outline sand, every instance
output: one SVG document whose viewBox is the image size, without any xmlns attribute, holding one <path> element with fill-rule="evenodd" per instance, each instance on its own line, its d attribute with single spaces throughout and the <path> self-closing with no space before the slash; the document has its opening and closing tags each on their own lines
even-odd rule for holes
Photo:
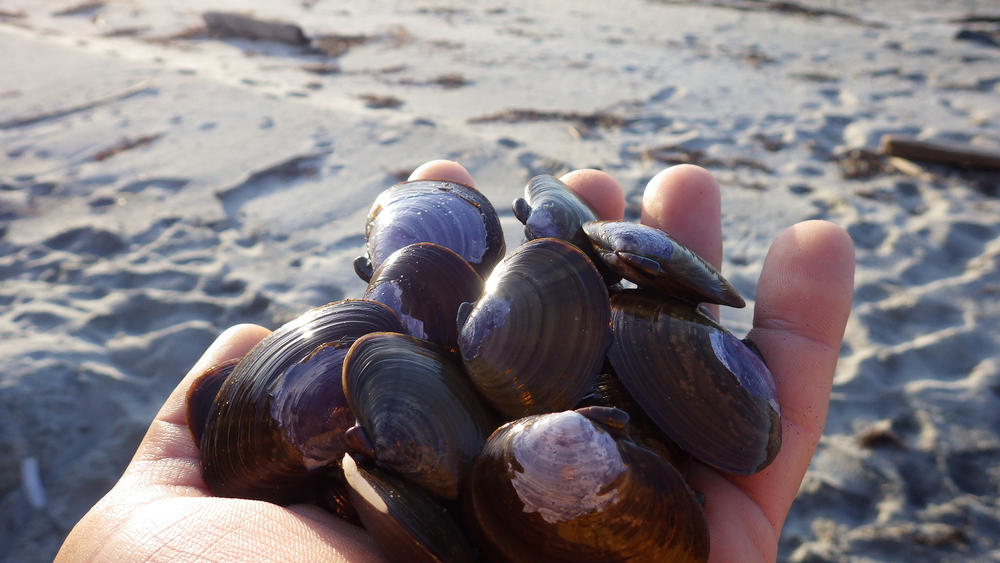
<svg viewBox="0 0 1000 563">
<path fill-rule="evenodd" d="M 362 292 L 350 261 L 363 250 L 362 221 L 375 195 L 430 158 L 451 158 L 463 163 L 501 212 L 509 248 L 521 238 L 509 205 L 531 175 L 595 166 L 615 175 L 626 189 L 628 216 L 635 218 L 645 181 L 669 163 L 694 162 L 713 170 L 722 185 L 727 277 L 751 298 L 767 245 L 782 229 L 802 219 L 824 218 L 845 226 L 858 246 L 855 302 L 836 377 L 826 430 L 781 537 L 781 561 L 1000 561 L 1000 173 L 888 159 L 876 151 L 886 133 L 1000 150 L 1000 15 L 994 2 L 842 1 L 829 6 L 735 0 L 711 2 L 537 2 L 218 2 L 211 9 L 283 20 L 298 28 L 263 27 L 270 40 L 221 36 L 206 29 L 200 2 L 38 2 L 7 0 L 0 14 L 0 358 L 0 560 L 49 561 L 72 525 L 114 483 L 168 392 L 220 331 L 239 321 L 274 327 L 307 308 Z M 753 304 L 722 318 L 738 335 L 749 330 Z"/>
</svg>

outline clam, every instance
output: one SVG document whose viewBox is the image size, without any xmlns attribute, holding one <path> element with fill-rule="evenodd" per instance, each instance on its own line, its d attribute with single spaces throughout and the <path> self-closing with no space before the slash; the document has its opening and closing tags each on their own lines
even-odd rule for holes
<svg viewBox="0 0 1000 563">
<path fill-rule="evenodd" d="M 239 360 L 234 359 L 213 366 L 201 373 L 190 387 L 186 396 L 186 421 L 196 444 L 200 444 L 204 429 L 216 395 L 223 383 L 233 371 Z"/>
<path fill-rule="evenodd" d="M 600 406 L 587 409 L 531 416 L 506 424 L 493 433 L 474 464 L 467 486 L 466 513 L 484 550 L 497 561 L 557 561 L 576 562 L 633 561 L 706 561 L 709 549 L 707 525 L 699 503 L 679 473 L 668 462 L 629 441 L 620 425 L 621 414 L 601 414 Z M 610 427 L 601 423 L 611 418 Z"/>
<path fill-rule="evenodd" d="M 363 297 L 386 304 L 396 312 L 411 336 L 435 342 L 456 353 L 458 330 L 456 319 L 459 307 L 463 302 L 474 301 L 482 294 L 483 280 L 462 257 L 447 248 L 431 243 L 416 243 L 402 248 L 390 255 L 374 272 Z"/>
<path fill-rule="evenodd" d="M 611 299 L 612 317 L 612 342 L 608 354 L 611 364 L 632 397 L 670 438 L 699 460 L 729 473 L 748 474 L 758 471 L 771 462 L 779 450 L 781 441 L 780 410 L 771 373 L 757 354 L 737 338 L 692 305 L 648 292 L 633 290 L 616 293 Z"/>
<path fill-rule="evenodd" d="M 314 309 L 277 329 L 248 352 L 222 384 L 209 411 L 200 444 L 203 478 L 214 495 L 266 500 L 282 504 L 297 501 L 310 494 L 310 470 L 339 460 L 344 451 L 330 453 L 330 458 L 316 456 L 346 430 L 342 407 L 345 402 L 342 391 L 340 360 L 354 340 L 368 332 L 404 330 L 394 313 L 385 305 L 365 300 L 345 300 Z M 308 429 L 314 429 L 322 439 L 317 442 L 310 437 Z M 311 362 L 321 363 L 323 369 L 313 369 Z"/>
<path fill-rule="evenodd" d="M 457 499 L 461 481 L 486 438 L 496 425 L 455 360 L 437 345 L 402 334 L 374 333 L 359 338 L 352 346 L 344 362 L 343 387 L 348 402 L 358 421 L 358 426 L 350 430 L 353 449 L 374 458 L 378 465 L 444 498 Z"/>
<path fill-rule="evenodd" d="M 569 242 L 586 253 L 609 285 L 618 282 L 621 277 L 601 263 L 582 225 L 598 220 L 592 209 L 582 200 L 562 181 L 550 175 L 539 175 L 530 179 L 524 189 L 524 197 L 515 200 L 512 207 L 516 218 L 524 225 L 525 240 L 532 240 L 538 238 L 555 238 Z"/>
<path fill-rule="evenodd" d="M 484 278 L 504 254 L 505 244 L 498 217 L 490 201 L 474 188 L 454 182 L 431 180 L 417 180 L 396 184 L 380 194 L 371 207 L 365 227 L 367 254 L 355 260 L 355 270 L 364 281 L 369 281 L 374 270 L 395 251 L 408 245 L 421 242 L 432 242 L 453 250 L 469 263 Z"/>
<path fill-rule="evenodd" d="M 511 418 L 572 408 L 588 393 L 602 364 L 609 337 L 609 315 L 607 291 L 600 275 L 582 251 L 559 239 L 543 238 L 525 242 L 498 265 L 487 280 L 484 294 L 460 319 L 459 347 L 464 365 L 473 383 L 498 411 Z"/>
<path fill-rule="evenodd" d="M 376 467 L 366 467 L 358 463 L 348 454 L 341 461 L 351 504 L 356 507 L 362 524 L 375 539 L 383 554 L 396 561 L 439 563 L 464 563 L 477 560 L 477 550 L 467 539 L 457 518 L 436 498 L 426 491 Z"/>
<path fill-rule="evenodd" d="M 514 201 L 513 210 L 516 217 L 524 226 L 525 240 L 540 238 L 557 238 L 572 243 L 583 250 L 589 246 L 586 236 L 582 229 L 584 223 L 598 220 L 592 210 L 570 190 L 566 184 L 551 175 L 539 175 L 530 179 L 524 190 L 524 197 Z"/>
<path fill-rule="evenodd" d="M 666 295 L 696 303 L 705 302 L 720 304 L 740 308 L 746 305 L 736 289 L 713 267 L 695 253 L 662 231 L 645 225 L 621 221 L 594 221 L 586 223 L 582 227 L 603 263 L 622 277 L 645 289 L 660 291 Z"/>
</svg>

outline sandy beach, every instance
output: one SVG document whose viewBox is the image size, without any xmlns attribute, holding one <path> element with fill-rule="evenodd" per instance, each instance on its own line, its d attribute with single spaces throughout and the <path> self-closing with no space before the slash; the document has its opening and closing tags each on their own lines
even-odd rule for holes
<svg viewBox="0 0 1000 563">
<path fill-rule="evenodd" d="M 778 554 L 781 561 L 999 561 L 1000 544 L 1000 170 L 900 158 L 879 148 L 884 136 L 953 146 L 968 151 L 1000 152 L 1000 6 L 991 1 L 769 2 L 747 0 L 584 2 L 216 2 L 210 9 L 195 2 L 6 0 L 0 11 L 0 342 L 0 561 L 50 561 L 70 528 L 116 481 L 161 403 L 210 342 L 229 325 L 250 321 L 273 329 L 308 308 L 363 293 L 351 263 L 364 250 L 363 223 L 374 196 L 429 159 L 459 160 L 499 210 L 509 250 L 522 238 L 510 206 L 530 176 L 582 168 L 605 169 L 626 189 L 626 217 L 636 220 L 645 183 L 667 165 L 692 162 L 713 171 L 722 189 L 726 276 L 747 299 L 748 308 L 724 312 L 722 322 L 741 337 L 751 326 L 755 286 L 768 245 L 786 226 L 815 217 L 845 226 L 857 248 L 854 306 L 841 354 L 824 435 L 784 528 Z"/>
</svg>

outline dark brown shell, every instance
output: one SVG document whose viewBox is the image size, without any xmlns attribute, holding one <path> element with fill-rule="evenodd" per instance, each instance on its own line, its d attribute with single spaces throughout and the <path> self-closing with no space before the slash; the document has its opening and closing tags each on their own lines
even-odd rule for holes
<svg viewBox="0 0 1000 563">
<path fill-rule="evenodd" d="M 557 238 L 571 243 L 584 250 L 590 246 L 582 227 L 584 223 L 598 220 L 592 210 L 570 190 L 567 185 L 555 177 L 546 174 L 532 177 L 524 188 L 524 197 L 514 201 L 513 208 L 515 215 L 524 225 L 525 240 L 532 240 L 538 238 Z"/>
<path fill-rule="evenodd" d="M 457 352 L 458 325 L 456 320 L 459 307 L 463 302 L 475 301 L 482 294 L 483 280 L 463 258 L 449 249 L 433 243 L 418 243 L 401 248 L 389 256 L 375 271 L 364 294 L 364 298 L 380 302 L 387 305 L 395 311 L 411 336 L 432 341 L 443 346 L 451 352 Z"/>
<path fill-rule="evenodd" d="M 462 323 L 459 340 L 461 355 L 470 378 L 482 394 L 502 413 L 511 418 L 572 408 L 588 393 L 602 364 L 609 337 L 609 314 L 607 290 L 600 275 L 583 252 L 570 244 L 557 239 L 543 238 L 523 243 L 497 266 L 486 283 L 485 292 Z"/>
<path fill-rule="evenodd" d="M 216 396 L 223 383 L 233 371 L 240 359 L 236 358 L 213 366 L 198 376 L 189 388 L 186 397 L 186 421 L 195 443 L 200 444 L 207 420 Z"/>
<path fill-rule="evenodd" d="M 505 243 L 498 216 L 490 201 L 474 188 L 459 183 L 437 180 L 417 180 L 396 184 L 380 194 L 371 207 L 366 224 L 367 257 L 355 262 L 355 268 L 360 277 L 368 282 L 372 273 L 393 252 L 408 245 L 421 242 L 432 242 L 453 250 L 469 263 L 484 278 L 505 253 Z"/>
<path fill-rule="evenodd" d="M 709 546 L 707 525 L 699 503 L 679 473 L 665 460 L 604 428 L 578 412 L 568 411 L 524 418 L 504 425 L 491 436 L 475 464 L 469 478 L 465 508 L 485 552 L 498 561 L 555 561 L 576 563 L 618 561 L 707 561 Z"/>
<path fill-rule="evenodd" d="M 612 296 L 612 342 L 608 356 L 622 382 L 636 401 L 668 436 L 700 461 L 734 474 L 749 474 L 758 471 L 771 462 L 779 450 L 781 439 L 780 410 L 776 399 L 773 378 L 761 359 L 737 338 L 689 304 L 641 291 L 623 291 Z"/>
<path fill-rule="evenodd" d="M 697 303 L 704 302 L 720 304 L 740 308 L 746 305 L 736 289 L 712 266 L 695 253 L 662 231 L 642 224 L 620 221 L 595 221 L 583 224 L 583 228 L 602 262 L 610 269 L 644 289 L 655 290 L 667 296 Z"/>
<path fill-rule="evenodd" d="M 443 498 L 457 500 L 460 484 L 485 440 L 496 424 L 455 360 L 437 345 L 402 334 L 390 333 L 375 333 L 359 338 L 351 348 L 344 362 L 343 387 L 349 404 L 365 434 L 377 464 Z"/>
<path fill-rule="evenodd" d="M 324 343 L 343 352 L 362 334 L 383 330 L 402 331 L 402 326 L 392 311 L 382 304 L 361 300 L 347 300 L 333 303 L 310 311 L 277 329 L 248 352 L 220 388 L 209 416 L 201 442 L 202 474 L 213 495 L 265 500 L 281 504 L 301 500 L 309 483 L 310 467 L 320 464 L 318 460 L 308 461 L 297 446 L 301 439 L 289 440 L 286 432 L 292 423 L 274 415 L 283 411 L 282 389 L 298 388 L 297 384 L 285 387 L 282 380 L 283 375 Z M 343 400 L 339 363 L 335 363 L 331 376 L 314 381 L 310 394 L 330 397 L 332 401 Z M 300 412 L 299 416 L 324 418 L 332 407 L 327 403 L 320 412 Z M 324 354 L 318 357 L 325 362 L 331 358 Z M 341 452 L 332 461 L 340 460 Z"/>
<path fill-rule="evenodd" d="M 439 500 L 421 488 L 400 479 L 376 467 L 362 467 L 349 455 L 345 455 L 342 465 L 350 499 L 367 531 L 373 536 L 381 552 L 392 560 L 419 563 L 467 563 L 477 561 L 476 550 L 469 542 L 456 519 Z"/>
</svg>

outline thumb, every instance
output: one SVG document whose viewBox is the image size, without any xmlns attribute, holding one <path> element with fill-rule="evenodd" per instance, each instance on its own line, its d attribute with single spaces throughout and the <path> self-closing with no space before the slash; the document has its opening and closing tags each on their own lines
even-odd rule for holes
<svg viewBox="0 0 1000 563">
<path fill-rule="evenodd" d="M 212 366 L 233 359 L 240 358 L 271 332 L 266 329 L 250 323 L 231 327 L 221 334 L 184 377 L 170 395 L 155 417 L 124 474 L 123 479 L 138 479 L 145 485 L 196 487 L 204 493 L 204 484 L 201 478 L 198 449 L 192 437 L 186 421 L 186 395 L 189 388 L 199 375 Z"/>
</svg>

